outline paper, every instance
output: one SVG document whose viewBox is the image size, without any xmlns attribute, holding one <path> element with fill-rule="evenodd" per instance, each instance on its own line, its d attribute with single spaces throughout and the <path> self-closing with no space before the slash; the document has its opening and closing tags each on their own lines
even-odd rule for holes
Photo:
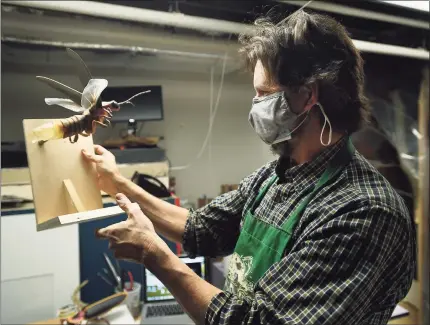
<svg viewBox="0 0 430 325">
<path fill-rule="evenodd" d="M 31 185 L 3 185 L 5 186 L 1 186 L 1 194 L 4 196 L 13 196 L 21 198 L 27 200 L 33 201 L 33 195 Z"/>
<path fill-rule="evenodd" d="M 399 305 L 397 305 L 394 310 L 391 317 L 392 318 L 407 315 L 409 314 L 409 311 L 403 307 Z"/>
</svg>

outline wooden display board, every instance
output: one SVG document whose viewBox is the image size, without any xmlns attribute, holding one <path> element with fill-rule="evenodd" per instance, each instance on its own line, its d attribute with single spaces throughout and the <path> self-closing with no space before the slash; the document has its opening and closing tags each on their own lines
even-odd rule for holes
<svg viewBox="0 0 430 325">
<path fill-rule="evenodd" d="M 54 228 L 59 226 L 93 220 L 123 213 L 118 206 L 103 209 L 101 192 L 97 185 L 95 165 L 84 160 L 81 152 L 83 148 L 90 152 L 94 152 L 92 136 L 86 137 L 80 136 L 76 143 L 71 143 L 68 138 L 47 141 L 42 144 L 31 142 L 30 135 L 33 129 L 43 124 L 55 120 L 39 119 L 24 119 L 23 123 L 27 155 L 38 231 Z"/>
</svg>

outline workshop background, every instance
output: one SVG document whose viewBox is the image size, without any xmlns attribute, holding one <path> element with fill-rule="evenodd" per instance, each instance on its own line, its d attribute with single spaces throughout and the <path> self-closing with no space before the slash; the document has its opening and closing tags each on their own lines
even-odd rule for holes
<svg viewBox="0 0 430 325">
<path fill-rule="evenodd" d="M 70 110 L 44 104 L 44 97 L 54 97 L 51 89 L 35 79 L 37 75 L 50 77 L 77 89 L 79 84 L 73 64 L 65 50 L 68 46 L 81 55 L 94 76 L 107 79 L 110 87 L 127 86 L 161 86 L 163 119 L 159 121 L 138 121 L 138 137 L 160 137 L 157 147 L 163 151 L 165 166 L 160 177 L 179 199 L 183 206 L 196 208 L 223 192 L 235 187 L 246 176 L 275 157 L 249 126 L 248 115 L 254 94 L 251 75 L 244 71 L 238 56 L 237 34 L 258 16 L 268 14 L 278 21 L 304 5 L 306 1 L 167 1 L 81 1 L 80 6 L 73 6 L 73 1 L 50 2 L 36 1 L 1 1 L 1 22 L 2 45 L 1 54 L 1 125 L 2 161 L 17 147 L 21 148 L 24 140 L 22 119 L 62 118 L 70 116 Z M 423 71 L 428 70 L 429 46 L 428 1 L 410 1 L 409 3 L 427 3 L 423 9 L 411 8 L 397 1 L 354 1 L 312 1 L 306 8 L 333 16 L 345 25 L 362 52 L 366 63 L 367 92 L 383 136 L 376 141 L 374 136 L 357 138 L 371 148 L 369 155 L 385 164 L 396 163 L 401 169 L 392 181 L 402 173 L 407 176 L 397 184 L 415 219 L 420 242 L 418 253 L 419 263 L 415 282 L 406 300 L 419 316 L 428 308 L 428 291 L 423 291 L 428 278 L 428 200 L 423 193 L 428 183 L 428 168 L 424 179 L 422 175 L 424 160 L 428 162 L 428 148 L 419 144 L 428 131 L 428 113 L 420 113 L 419 102 L 423 87 Z M 16 324 L 53 318 L 60 307 L 70 303 L 73 290 L 88 276 L 95 275 L 103 263 L 100 254 L 108 245 L 100 246 L 90 235 L 93 228 L 102 224 L 74 225 L 37 233 L 34 211 L 29 206 L 5 209 L 2 200 L 1 237 L 1 323 Z M 7 161 L 10 165 L 2 168 L 2 193 L 11 193 L 31 200 L 27 167 Z M 99 128 L 93 137 L 95 143 L 103 144 L 110 140 L 121 138 L 127 130 L 127 123 L 114 123 L 110 129 Z M 225 260 L 211 260 L 214 273 L 222 275 L 229 261 Z M 131 173 L 147 162 L 143 157 L 141 162 L 124 163 Z M 115 15 L 91 7 L 118 5 Z M 387 157 L 381 146 L 395 147 L 394 157 Z M 120 10 L 136 7 L 134 19 Z M 89 300 L 101 298 L 88 289 L 85 294 Z M 91 291 L 104 294 L 104 289 L 90 283 Z M 138 278 L 143 271 L 135 268 Z"/>
</svg>

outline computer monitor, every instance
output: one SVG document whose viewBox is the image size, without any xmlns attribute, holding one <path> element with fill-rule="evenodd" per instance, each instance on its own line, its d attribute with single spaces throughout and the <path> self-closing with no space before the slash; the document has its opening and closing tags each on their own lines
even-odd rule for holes
<svg viewBox="0 0 430 325">
<path fill-rule="evenodd" d="M 172 300 L 176 300 L 173 296 L 162 282 L 155 276 L 149 271 L 145 267 L 144 293 L 144 298 L 145 302 L 160 302 Z M 206 259 L 203 257 L 190 258 L 186 257 L 181 257 L 180 260 L 193 270 L 197 275 L 206 280 L 208 280 L 208 267 Z"/>
<path fill-rule="evenodd" d="M 162 90 L 162 86 L 126 86 L 124 87 L 108 87 L 104 90 L 102 95 L 103 101 L 109 101 L 114 100 L 119 103 L 125 101 L 136 94 L 145 91 L 150 90 L 150 92 L 145 94 L 140 95 L 131 100 L 132 104 L 125 104 L 121 105 L 121 110 L 113 112 L 112 122 L 129 122 L 133 120 L 137 122 L 142 121 L 150 121 L 163 120 L 164 116 L 163 111 Z"/>
</svg>

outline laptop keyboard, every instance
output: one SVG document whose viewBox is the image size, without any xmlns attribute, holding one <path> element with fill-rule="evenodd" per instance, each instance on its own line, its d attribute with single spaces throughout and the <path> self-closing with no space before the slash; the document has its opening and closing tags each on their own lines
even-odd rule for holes
<svg viewBox="0 0 430 325">
<path fill-rule="evenodd" d="M 182 308 L 179 304 L 165 304 L 167 305 L 152 306 L 148 306 L 147 310 L 146 317 L 169 316 L 185 314 Z"/>
</svg>

